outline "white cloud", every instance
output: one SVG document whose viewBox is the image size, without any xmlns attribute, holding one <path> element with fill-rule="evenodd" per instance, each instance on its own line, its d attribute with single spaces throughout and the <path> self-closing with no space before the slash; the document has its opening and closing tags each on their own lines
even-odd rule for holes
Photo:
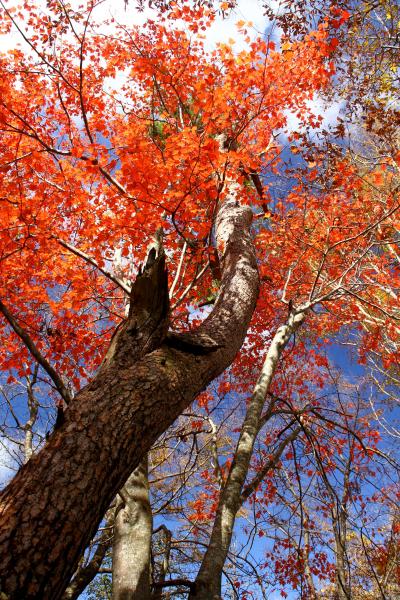
<svg viewBox="0 0 400 600">
<path fill-rule="evenodd" d="M 316 95 L 314 99 L 306 102 L 309 109 L 315 116 L 321 115 L 323 118 L 318 129 L 326 129 L 336 124 L 339 115 L 345 104 L 344 100 L 331 101 L 330 103 L 325 102 L 322 98 Z M 287 129 L 289 132 L 298 131 L 304 131 L 304 126 L 302 126 L 300 119 L 293 113 L 289 111 L 286 112 L 287 120 Z"/>
<path fill-rule="evenodd" d="M 239 0 L 235 9 L 224 19 L 221 17 L 217 18 L 205 35 L 205 46 L 207 50 L 212 51 L 218 43 L 226 42 L 230 39 L 235 39 L 236 42 L 234 48 L 237 53 L 248 46 L 244 41 L 243 36 L 239 36 L 236 24 L 239 21 L 252 22 L 252 26 L 248 27 L 248 34 L 251 41 L 264 34 L 268 24 L 268 20 L 263 14 L 262 6 L 259 0 Z"/>
<path fill-rule="evenodd" d="M 264 33 L 269 21 L 263 14 L 262 4 L 257 0 L 239 0 L 235 9 L 224 19 L 220 14 L 205 35 L 205 45 L 207 50 L 212 51 L 219 42 L 226 42 L 231 38 L 237 40 L 235 48 L 238 52 L 245 47 L 245 43 L 238 34 L 236 24 L 239 20 L 251 21 L 253 25 L 248 28 L 248 34 L 252 40 Z M 103 26 L 104 21 L 113 18 L 116 23 L 124 25 L 143 25 L 147 19 L 157 20 L 157 11 L 147 8 L 140 12 L 132 2 L 126 6 L 123 0 L 112 1 L 107 0 L 95 8 L 92 16 L 95 23 L 102 26 L 104 34 L 111 30 L 112 25 Z M 5 51 L 13 48 L 22 41 L 20 35 L 14 27 L 10 34 L 0 37 L 0 51 Z M 45 0 L 36 0 L 36 7 L 47 13 Z M 77 9 L 80 3 L 76 0 L 72 0 L 71 7 Z M 7 9 L 17 5 L 17 1 L 8 1 Z M 20 21 L 21 27 L 26 30 L 24 22 Z"/>
<path fill-rule="evenodd" d="M 248 32 L 251 39 L 254 39 L 260 35 L 263 35 L 268 24 L 268 20 L 263 14 L 262 3 L 258 0 L 239 0 L 236 7 L 228 16 L 224 18 L 220 14 L 216 19 L 212 25 L 205 33 L 205 43 L 206 49 L 210 51 L 214 50 L 217 44 L 221 42 L 227 42 L 230 38 L 237 40 L 237 45 L 236 50 L 240 50 L 245 47 L 244 42 L 239 39 L 236 24 L 239 20 L 251 21 L 253 25 L 248 28 Z M 111 16 L 115 19 L 117 23 L 131 25 L 143 25 L 147 19 L 156 19 L 157 12 L 146 7 L 144 11 L 139 12 L 133 4 L 125 8 L 124 2 L 121 0 L 117 3 L 111 4 L 107 2 L 98 7 L 95 14 L 96 22 L 100 23 L 105 19 Z M 180 25 L 184 25 L 182 21 Z"/>
</svg>

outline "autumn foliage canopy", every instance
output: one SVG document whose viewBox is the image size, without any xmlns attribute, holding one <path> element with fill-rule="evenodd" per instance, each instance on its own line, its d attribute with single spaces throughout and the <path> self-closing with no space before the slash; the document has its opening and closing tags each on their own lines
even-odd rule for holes
<svg viewBox="0 0 400 600">
<path fill-rule="evenodd" d="M 84 2 L 82 6 L 49 0 L 44 8 L 36 0 L 27 0 L 19 7 L 2 4 L 0 28 L 2 34 L 18 33 L 20 43 L 0 54 L 0 339 L 0 380 L 3 386 L 17 386 L 39 372 L 39 395 L 49 400 L 48 408 L 68 402 L 92 380 L 104 357 L 115 329 L 128 315 L 130 288 L 161 228 L 167 263 L 171 308 L 170 329 L 193 331 L 211 310 L 220 291 L 223 245 L 216 242 L 215 226 L 218 212 L 234 191 L 237 203 L 251 207 L 253 215 L 252 232 L 260 280 L 260 292 L 246 340 L 228 374 L 197 398 L 188 436 L 201 431 L 219 397 L 240 399 L 238 413 L 242 415 L 276 331 L 294 315 L 303 315 L 283 347 L 269 391 L 274 399 L 273 410 L 290 416 L 288 428 L 302 439 L 302 462 L 289 442 L 283 454 L 294 486 L 320 478 L 318 493 L 302 516 L 302 528 L 328 518 L 333 500 L 327 481 L 337 468 L 334 448 L 348 454 L 359 471 L 367 471 L 381 436 L 356 402 L 322 401 L 340 387 L 332 372 L 330 350 L 338 341 L 352 344 L 354 361 L 364 366 L 378 353 L 380 369 L 398 373 L 399 345 L 398 173 L 400 154 L 395 145 L 367 169 L 343 145 L 324 144 L 312 138 L 321 132 L 323 118 L 312 101 L 333 90 L 342 28 L 347 27 L 353 13 L 344 6 L 330 6 L 315 28 L 291 37 L 287 31 L 279 41 L 263 33 L 255 38 L 251 23 L 238 19 L 236 38 L 209 48 L 206 34 L 219 13 L 230 12 L 232 2 L 216 6 L 179 2 L 163 7 L 143 25 L 125 25 L 101 13 L 102 2 Z M 322 550 L 306 563 L 309 541 L 296 553 L 288 533 L 266 552 L 266 563 L 273 561 L 276 589 L 300 589 L 308 564 L 318 580 L 333 583 L 336 571 L 330 554 Z M 216 473 L 210 466 L 195 473 L 202 492 L 189 502 L 187 516 L 197 534 L 212 523 L 217 509 Z M 275 480 L 260 480 L 246 495 L 260 519 L 282 491 Z M 287 424 L 260 433 L 259 452 L 251 461 L 250 473 L 259 472 Z M 218 482 L 221 489 L 233 460 L 227 447 Z M 224 430 L 234 447 L 241 427 L 240 417 L 231 429 Z M 264 521 L 258 537 L 266 536 L 271 523 Z M 309 581 L 301 598 L 313 598 Z M 355 488 L 345 493 L 363 503 Z M 259 513 L 254 492 L 258 489 L 262 496 Z M 352 441 L 344 433 L 357 428 Z M 331 416 L 336 426 L 328 433 Z"/>
</svg>

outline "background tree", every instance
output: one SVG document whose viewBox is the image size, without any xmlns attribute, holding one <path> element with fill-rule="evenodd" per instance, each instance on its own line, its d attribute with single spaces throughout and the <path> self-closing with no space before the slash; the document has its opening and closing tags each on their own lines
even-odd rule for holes
<svg viewBox="0 0 400 600">
<path fill-rule="evenodd" d="M 310 511 L 304 496 L 299 452 L 312 452 L 328 494 L 333 488 L 324 472 L 347 473 L 310 432 L 323 430 L 315 403 L 315 387 L 326 385 L 319 369 L 327 363 L 323 340 L 341 338 L 344 328 L 352 331 L 361 360 L 373 346 L 384 340 L 384 365 L 394 364 L 398 314 L 396 268 L 390 255 L 399 204 L 395 181 L 396 153 L 386 172 L 379 162 L 365 174 L 328 141 L 328 155 L 312 144 L 304 132 L 291 132 L 289 144 L 307 160 L 289 169 L 279 162 L 277 132 L 286 126 L 288 111 L 296 112 L 309 130 L 321 122 L 306 104 L 315 92 L 328 84 L 339 39 L 332 33 L 351 21 L 349 12 L 340 6 L 329 11 L 327 23 L 310 33 L 307 23 L 280 44 L 259 39 L 236 56 L 228 43 L 207 57 L 196 32 L 209 26 L 216 14 L 209 9 L 162 5 L 165 16 L 141 29 L 116 26 L 109 34 L 96 26 L 94 3 L 78 11 L 57 1 L 43 15 L 35 5 L 25 5 L 33 31 L 21 29 L 21 14 L 4 8 L 3 27 L 16 26 L 29 48 L 25 54 L 18 50 L 3 59 L 2 109 L 4 217 L 2 257 L 5 266 L 1 307 L 4 336 L 12 336 L 1 359 L 10 385 L 40 380 L 40 396 L 54 395 L 57 411 L 56 430 L 3 494 L 4 545 L 9 557 L 1 583 L 10 597 L 59 597 L 93 566 L 97 570 L 110 540 L 92 538 L 107 508 L 116 513 L 115 541 L 118 545 L 118 520 L 138 505 L 127 478 L 152 445 L 205 385 L 231 363 L 248 328 L 247 342 L 224 382 L 246 425 L 242 436 L 208 414 L 215 397 L 203 397 L 202 414 L 193 418 L 191 439 L 204 435 L 207 472 L 198 472 L 200 451 L 181 483 L 170 486 L 168 508 L 178 498 L 193 508 L 196 515 L 183 514 L 198 538 L 178 545 L 181 564 L 172 567 L 173 534 L 163 527 L 164 539 L 156 542 L 165 558 L 153 567 L 153 592 L 158 596 L 173 583 L 181 596 L 188 587 L 193 598 L 220 594 L 223 577 L 244 595 L 254 593 L 237 576 L 237 565 L 265 593 L 243 552 L 229 554 L 236 517 L 266 480 L 266 502 L 288 506 L 287 494 L 293 494 L 303 508 L 291 517 L 304 531 L 304 542 L 292 531 L 275 545 L 292 550 L 281 573 L 302 593 L 314 593 L 321 583 L 312 579 L 318 563 L 322 579 L 330 576 L 329 551 L 314 559 L 310 547 Z M 347 541 L 342 532 L 348 525 L 343 509 L 330 521 L 336 544 L 337 588 L 346 593 Z M 293 463 L 289 489 L 277 497 L 272 477 L 289 445 Z M 285 194 L 280 196 L 256 176 L 267 164 L 274 182 L 285 181 Z M 256 312 L 248 329 L 258 289 L 252 239 L 256 248 L 262 284 Z M 69 579 L 90 537 L 93 544 L 88 561 Z M 140 573 L 128 568 L 132 553 L 122 551 L 122 567 L 139 582 Z M 144 573 L 150 571 L 150 534 L 144 544 Z M 187 479 L 200 481 L 204 490 L 195 501 Z M 184 570 L 201 563 L 195 586 Z M 232 439 L 220 460 L 221 431 Z M 168 292 L 165 274 L 165 252 L 173 274 Z M 212 312 L 199 327 L 202 307 L 214 304 Z M 351 448 L 359 433 L 353 422 L 348 441 Z M 29 424 L 41 402 L 30 400 Z M 114 596 L 125 592 L 119 586 L 114 563 Z M 20 428 L 19 409 L 9 413 Z M 181 581 L 167 582 L 174 568 Z M 269 428 L 265 439 L 256 439 L 263 427 Z M 242 22 L 239 27 L 244 37 L 250 25 Z M 251 211 L 257 218 L 249 236 Z M 116 323 L 107 355 L 100 362 Z M 118 73 L 123 83 L 109 84 Z M 149 576 L 145 574 L 146 593 L 150 593 Z M 338 416 L 350 419 L 343 406 Z M 189 33 L 180 30 L 182 17 Z M 200 432 L 207 420 L 210 430 Z M 34 500 L 26 506 L 27 492 Z"/>
</svg>

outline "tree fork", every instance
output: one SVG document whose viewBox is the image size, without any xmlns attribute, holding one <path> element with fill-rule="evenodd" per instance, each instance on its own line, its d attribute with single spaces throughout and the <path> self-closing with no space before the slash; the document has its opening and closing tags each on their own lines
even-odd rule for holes
<svg viewBox="0 0 400 600">
<path fill-rule="evenodd" d="M 258 296 L 258 274 L 250 232 L 252 214 L 250 208 L 240 206 L 234 194 L 229 194 L 219 210 L 217 221 L 217 242 L 222 251 L 223 276 L 219 296 L 212 313 L 192 335 L 198 334 L 198 343 L 192 338 L 179 349 L 175 341 L 171 348 L 166 339 L 169 313 L 167 276 L 163 251 L 138 277 L 133 287 L 131 310 L 128 318 L 118 329 L 97 375 L 69 404 L 63 425 L 51 435 L 43 449 L 24 466 L 0 495 L 0 590 L 8 600 L 59 600 L 76 569 L 80 556 L 94 534 L 112 499 L 161 433 L 166 430 L 203 388 L 232 362 L 244 339 Z M 206 352 L 198 352 L 204 338 L 208 340 Z"/>
</svg>

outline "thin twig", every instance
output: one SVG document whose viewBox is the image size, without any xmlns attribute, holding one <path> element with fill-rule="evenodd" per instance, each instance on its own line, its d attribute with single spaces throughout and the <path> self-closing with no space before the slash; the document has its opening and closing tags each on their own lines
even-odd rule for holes
<svg viewBox="0 0 400 600">
<path fill-rule="evenodd" d="M 20 326 L 15 318 L 0 299 L 0 311 L 13 329 L 23 342 L 31 354 L 40 365 L 45 370 L 52 380 L 56 388 L 64 400 L 67 404 L 72 400 L 72 396 L 64 384 L 60 376 L 41 353 L 28 333 Z"/>
<path fill-rule="evenodd" d="M 131 290 L 122 280 L 117 277 L 113 275 L 108 271 L 103 268 L 91 257 L 84 252 L 67 242 L 55 236 L 52 236 L 59 244 L 77 256 L 81 258 L 96 268 L 106 277 L 112 281 L 118 286 L 127 294 L 129 295 Z"/>
</svg>

